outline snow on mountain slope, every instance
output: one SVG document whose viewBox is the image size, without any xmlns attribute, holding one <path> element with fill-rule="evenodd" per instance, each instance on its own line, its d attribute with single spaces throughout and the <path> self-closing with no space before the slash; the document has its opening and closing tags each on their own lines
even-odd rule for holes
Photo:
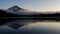
<svg viewBox="0 0 60 34">
<path fill-rule="evenodd" d="M 8 12 L 6 13 L 11 13 L 21 15 L 36 15 L 40 13 L 34 12 L 30 11 L 32 12 L 26 11 L 24 9 L 17 7 L 19 6 L 14 6 L 6 10 Z"/>
</svg>

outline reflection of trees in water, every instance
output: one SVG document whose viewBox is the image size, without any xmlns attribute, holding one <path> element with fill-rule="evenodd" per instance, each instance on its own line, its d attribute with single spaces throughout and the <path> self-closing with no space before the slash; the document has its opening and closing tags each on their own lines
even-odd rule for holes
<svg viewBox="0 0 60 34">
<path fill-rule="evenodd" d="M 41 23 L 42 22 L 46 22 L 47 23 L 52 22 L 53 24 L 54 20 L 46 20 L 34 19 L 19 19 L 11 22 L 9 22 L 7 24 L 8 26 L 14 28 L 14 29 L 18 29 L 20 27 L 25 25 L 32 24 L 32 26 L 35 26 L 35 23 L 40 22 Z M 29 27 L 29 29 L 32 29 L 32 27 Z M 57 23 L 58 23 L 58 21 L 54 21 Z"/>
</svg>

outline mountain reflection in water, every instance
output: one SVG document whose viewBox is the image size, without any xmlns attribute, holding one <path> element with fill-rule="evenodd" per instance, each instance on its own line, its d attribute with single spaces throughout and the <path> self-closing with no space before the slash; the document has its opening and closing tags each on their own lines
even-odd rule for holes
<svg viewBox="0 0 60 34">
<path fill-rule="evenodd" d="M 3 34 L 60 34 L 60 22 L 58 21 L 59 22 L 55 21 L 49 20 L 42 21 L 38 19 L 18 19 L 20 20 L 13 21 L 6 24 L 6 25 L 0 26 L 0 33 Z M 17 23 L 21 25 L 23 26 L 21 26 L 16 30 L 15 31 L 12 27 L 6 26 L 9 25 L 14 24 L 12 23 Z"/>
</svg>

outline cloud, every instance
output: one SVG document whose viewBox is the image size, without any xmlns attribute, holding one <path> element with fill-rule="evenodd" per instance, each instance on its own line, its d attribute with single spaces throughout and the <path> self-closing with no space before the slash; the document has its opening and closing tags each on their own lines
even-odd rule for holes
<svg viewBox="0 0 60 34">
<path fill-rule="evenodd" d="M 37 11 L 37 9 L 35 8 L 30 9 L 33 11 Z"/>
<path fill-rule="evenodd" d="M 31 4 L 26 5 L 31 8 L 34 6 Z"/>
<path fill-rule="evenodd" d="M 28 10 L 33 11 L 37 11 L 37 9 L 31 4 L 26 5 L 29 7 Z"/>
</svg>

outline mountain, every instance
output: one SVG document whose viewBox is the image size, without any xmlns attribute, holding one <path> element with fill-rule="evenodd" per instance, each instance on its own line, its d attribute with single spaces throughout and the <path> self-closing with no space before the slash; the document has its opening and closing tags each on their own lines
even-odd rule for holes
<svg viewBox="0 0 60 34">
<path fill-rule="evenodd" d="M 16 5 L 10 8 L 7 9 L 9 10 L 16 11 L 23 10 L 25 10 L 21 8 Z"/>
<path fill-rule="evenodd" d="M 16 5 L 12 7 L 7 9 L 7 13 L 11 13 L 21 15 L 35 15 L 40 14 L 38 12 L 34 12 L 26 10 L 21 8 Z"/>
</svg>

